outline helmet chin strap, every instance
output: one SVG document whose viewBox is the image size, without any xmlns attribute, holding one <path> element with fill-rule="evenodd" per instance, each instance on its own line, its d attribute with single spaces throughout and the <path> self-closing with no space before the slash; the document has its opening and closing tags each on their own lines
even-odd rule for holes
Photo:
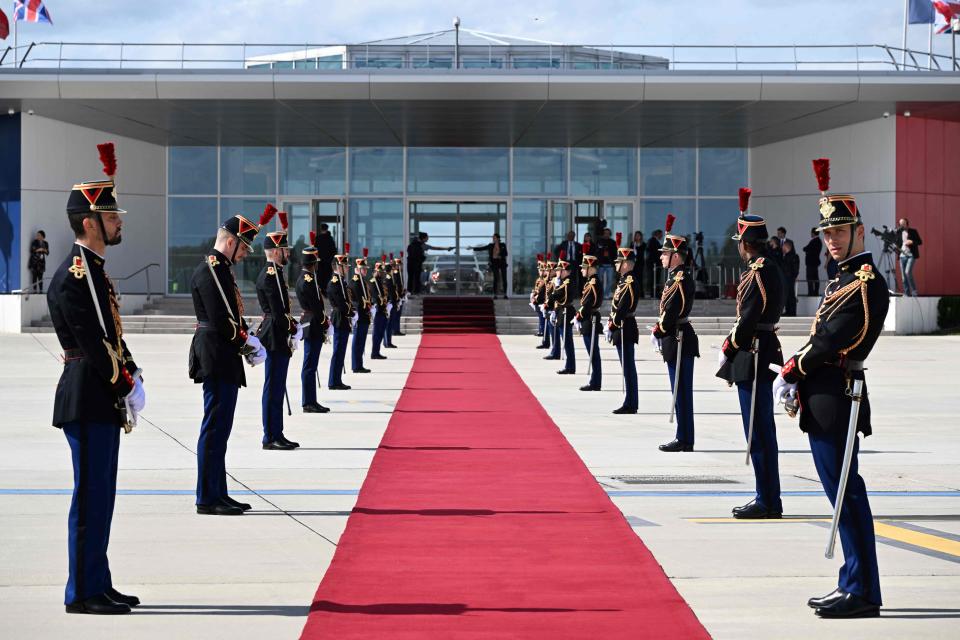
<svg viewBox="0 0 960 640">
<path fill-rule="evenodd" d="M 862 223 L 855 223 L 850 226 L 850 238 L 848 243 L 848 247 L 844 258 L 837 262 L 843 262 L 847 260 L 852 257 L 852 253 L 853 245 L 857 228 Z"/>
<path fill-rule="evenodd" d="M 231 265 L 236 263 L 235 257 L 239 246 L 240 241 L 238 237 L 234 236 L 234 240 L 235 240 L 233 248 L 230 259 Z"/>
</svg>

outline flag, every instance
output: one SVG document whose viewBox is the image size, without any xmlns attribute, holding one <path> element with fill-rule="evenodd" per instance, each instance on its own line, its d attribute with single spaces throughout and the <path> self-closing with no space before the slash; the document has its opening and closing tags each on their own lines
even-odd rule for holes
<svg viewBox="0 0 960 640">
<path fill-rule="evenodd" d="M 14 21 L 21 21 L 38 23 L 43 22 L 53 24 L 49 13 L 44 5 L 42 0 L 15 0 L 13 13 Z"/>
<path fill-rule="evenodd" d="M 7 17 L 4 12 L 0 9 L 0 40 L 8 38 L 9 33 L 9 23 Z"/>
<path fill-rule="evenodd" d="M 956 17 L 960 17 L 960 2 L 941 0 L 933 0 L 932 4 L 937 12 L 945 19 L 946 24 L 936 31 L 939 34 L 949 32 L 952 18 Z"/>
<path fill-rule="evenodd" d="M 908 21 L 909 24 L 932 24 L 935 22 L 936 14 L 932 0 L 909 0 Z"/>
</svg>

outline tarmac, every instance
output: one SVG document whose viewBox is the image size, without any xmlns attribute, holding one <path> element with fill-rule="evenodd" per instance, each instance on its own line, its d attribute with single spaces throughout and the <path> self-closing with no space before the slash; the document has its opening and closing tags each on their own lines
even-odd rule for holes
<svg viewBox="0 0 960 640">
<path fill-rule="evenodd" d="M 54 392 L 61 367 L 56 337 L 51 334 L 0 335 L 0 531 L 0 618 L 5 638 L 100 638 L 118 635 L 139 638 L 297 638 L 412 363 L 419 336 L 401 336 L 385 361 L 367 361 L 374 374 L 345 375 L 351 391 L 326 390 L 327 349 L 322 353 L 320 402 L 333 409 L 326 415 L 300 413 L 299 351 L 291 362 L 289 389 L 294 410 L 284 433 L 303 446 L 295 452 L 261 451 L 260 405 L 263 368 L 248 369 L 248 388 L 242 389 L 228 455 L 231 495 L 253 504 L 253 512 L 232 518 L 196 515 L 193 507 L 196 478 L 195 448 L 202 408 L 201 390 L 186 377 L 189 335 L 130 335 L 127 341 L 144 373 L 147 405 L 137 430 L 122 437 L 118 495 L 110 548 L 111 569 L 117 589 L 138 595 L 145 603 L 127 617 L 67 616 L 62 607 L 66 573 L 66 520 L 72 484 L 69 449 L 62 434 L 50 425 Z M 960 336 L 882 337 L 868 362 L 874 432 L 862 445 L 860 460 L 876 520 L 884 609 L 879 619 L 831 621 L 817 619 L 804 601 L 833 590 L 841 558 L 824 559 L 831 510 L 818 482 L 805 437 L 786 414 L 777 415 L 784 521 L 741 522 L 730 519 L 730 508 L 750 500 L 753 470 L 744 464 L 744 444 L 736 393 L 714 375 L 721 336 L 703 335 L 695 373 L 696 452 L 664 454 L 656 446 L 673 438 L 666 367 L 643 339 L 637 350 L 641 414 L 616 417 L 609 412 L 621 403 L 619 363 L 614 349 L 603 345 L 603 392 L 578 392 L 586 380 L 586 352 L 578 341 L 579 376 L 559 378 L 557 362 L 545 362 L 533 336 L 500 336 L 510 360 L 714 638 L 947 638 L 960 618 L 960 400 L 955 364 L 960 358 Z M 785 353 L 801 345 L 803 337 L 783 337 Z"/>
</svg>

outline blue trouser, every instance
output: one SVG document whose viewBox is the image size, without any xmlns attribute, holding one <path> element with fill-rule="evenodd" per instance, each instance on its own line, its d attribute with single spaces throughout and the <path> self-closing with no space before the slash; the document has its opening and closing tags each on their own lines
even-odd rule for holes
<svg viewBox="0 0 960 640">
<path fill-rule="evenodd" d="M 373 321 L 372 345 L 371 354 L 373 356 L 377 356 L 381 355 L 381 346 L 382 346 L 388 322 L 387 318 L 384 313 L 378 312 Z"/>
<path fill-rule="evenodd" d="M 602 375 L 599 341 L 599 337 L 603 333 L 602 328 L 588 321 L 583 328 L 583 340 L 588 356 L 591 361 L 591 367 L 589 385 L 594 388 L 601 389 Z M 591 354 L 591 331 L 592 333 L 592 357 Z"/>
<path fill-rule="evenodd" d="M 858 473 L 859 437 L 855 445 L 839 523 L 839 535 L 845 561 L 839 572 L 838 587 L 845 592 L 856 594 L 877 605 L 882 605 L 873 518 L 864 481 Z M 838 490 L 846 439 L 846 430 L 836 430 L 829 433 L 808 433 L 809 439 L 816 469 L 830 503 L 834 506 Z"/>
<path fill-rule="evenodd" d="M 562 323 L 564 336 L 563 343 L 563 348 L 565 357 L 564 366 L 564 370 L 575 372 L 576 368 L 574 337 L 574 328 L 565 318 L 565 314 L 558 314 L 558 323 Z"/>
<path fill-rule="evenodd" d="M 268 351 L 265 363 L 265 378 L 262 396 L 262 406 L 263 444 L 276 441 L 283 436 L 283 415 L 287 375 L 290 358 L 284 351 Z"/>
<path fill-rule="evenodd" d="M 319 385 L 319 381 L 317 376 L 318 362 L 322 347 L 325 334 L 321 333 L 318 337 L 305 338 L 303 341 L 303 361 L 301 373 L 302 395 L 302 406 L 312 405 L 317 403 L 317 390 Z"/>
<path fill-rule="evenodd" d="M 213 505 L 227 496 L 225 461 L 228 439 L 231 433 L 239 388 L 237 384 L 208 376 L 203 382 L 204 414 L 197 445 L 198 477 L 196 495 L 196 505 Z"/>
<path fill-rule="evenodd" d="M 120 435 L 120 424 L 71 422 L 63 425 L 62 430 L 70 446 L 73 469 L 74 487 L 68 519 L 68 579 L 65 591 L 65 605 L 103 594 L 112 584 L 107 555 L 111 526 L 115 503 Z"/>
<path fill-rule="evenodd" d="M 621 360 L 626 394 L 623 407 L 634 410 L 638 409 L 638 381 L 635 358 L 634 354 L 636 345 L 630 340 L 624 340 L 621 333 L 620 342 L 625 343 L 622 347 L 619 343 L 617 347 L 618 356 Z"/>
<path fill-rule="evenodd" d="M 754 429 L 751 447 L 751 457 L 756 480 L 756 503 L 769 510 L 782 512 L 778 462 L 778 449 L 773 410 L 772 380 L 762 378 L 757 385 L 756 406 L 754 412 Z M 744 432 L 748 434 L 753 381 L 737 382 Z"/>
<path fill-rule="evenodd" d="M 551 340 L 554 330 L 553 322 L 552 324 L 549 319 L 549 314 L 544 313 L 544 324 L 543 337 L 541 343 L 544 347 L 551 347 Z"/>
<path fill-rule="evenodd" d="M 392 317 L 392 309 L 387 320 L 388 320 L 385 324 L 384 341 L 384 345 L 389 346 L 393 346 L 392 338 L 394 331 L 392 322 L 390 320 Z"/>
<path fill-rule="evenodd" d="M 676 394 L 676 439 L 683 443 L 693 445 L 695 433 L 694 428 L 693 387 L 694 364 L 695 358 L 692 354 L 687 356 L 681 356 L 679 387 Z M 668 370 L 672 392 L 676 383 L 676 361 L 667 362 Z"/>
<path fill-rule="evenodd" d="M 345 363 L 347 345 L 350 334 L 349 328 L 335 328 L 333 336 L 333 353 L 330 361 L 330 365 L 328 377 L 328 387 L 335 387 L 343 384 L 342 378 L 342 374 Z"/>
<path fill-rule="evenodd" d="M 391 336 L 395 335 L 400 333 L 401 306 L 399 302 L 393 308 L 390 315 L 389 322 L 391 329 Z"/>
<path fill-rule="evenodd" d="M 553 333 L 551 349 L 549 353 L 550 357 L 558 358 L 560 357 L 561 347 L 561 341 L 563 333 L 563 323 L 562 318 L 558 315 L 555 322 L 553 324 Z"/>
<path fill-rule="evenodd" d="M 545 330 L 544 332 L 545 324 L 545 318 L 543 313 L 539 306 L 537 306 L 536 311 L 538 322 L 537 335 L 545 335 Z"/>
<path fill-rule="evenodd" d="M 363 368 L 363 360 L 367 335 L 371 323 L 363 318 L 359 318 L 354 326 L 353 337 L 351 348 L 351 357 L 352 371 L 356 372 Z"/>
</svg>

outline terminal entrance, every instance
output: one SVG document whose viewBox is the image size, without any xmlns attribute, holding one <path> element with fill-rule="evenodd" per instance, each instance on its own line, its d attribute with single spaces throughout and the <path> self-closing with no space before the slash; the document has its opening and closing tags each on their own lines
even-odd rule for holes
<svg viewBox="0 0 960 640">
<path fill-rule="evenodd" d="M 410 201 L 409 206 L 409 229 L 411 238 L 422 232 L 429 234 L 428 244 L 433 248 L 427 249 L 425 262 L 420 275 L 424 294 L 458 296 L 493 295 L 493 274 L 490 268 L 488 251 L 479 248 L 492 242 L 492 235 L 497 232 L 506 243 L 507 203 L 502 201 L 484 202 L 454 201 Z"/>
</svg>

